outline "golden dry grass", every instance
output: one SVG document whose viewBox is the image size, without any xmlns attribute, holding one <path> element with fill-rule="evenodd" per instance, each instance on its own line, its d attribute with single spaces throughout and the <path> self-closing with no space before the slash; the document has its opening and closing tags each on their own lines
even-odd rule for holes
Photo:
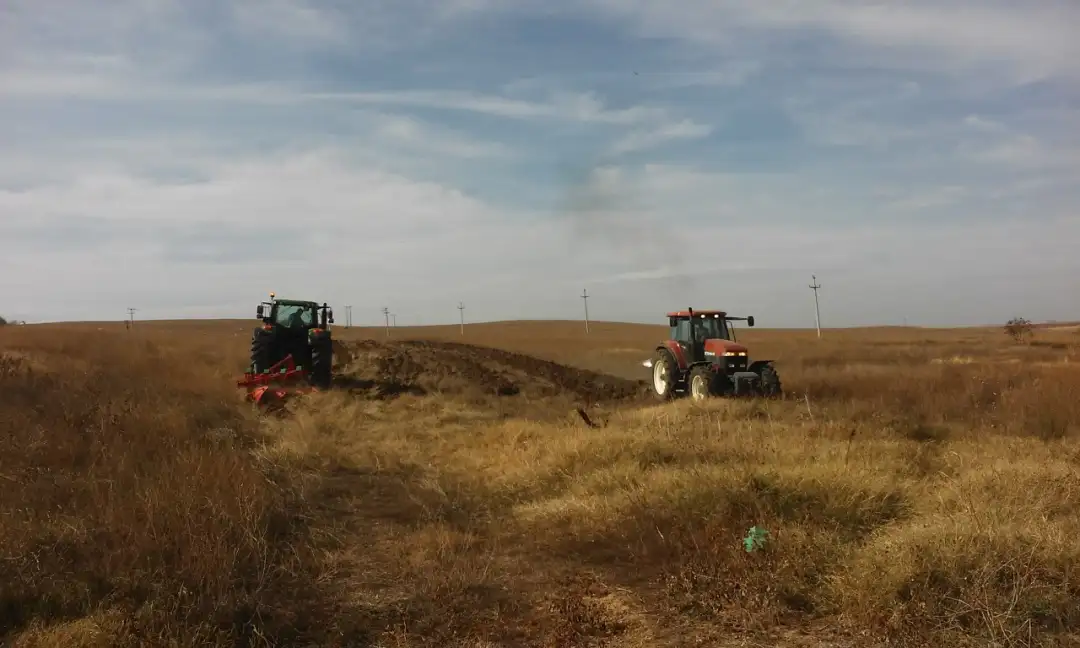
<svg viewBox="0 0 1080 648">
<path fill-rule="evenodd" d="M 821 342 L 807 331 L 739 331 L 755 356 L 776 358 L 788 396 L 784 401 L 604 405 L 590 410 L 603 426 L 590 429 L 568 413 L 573 399 L 523 402 L 529 395 L 499 397 L 453 388 L 377 399 L 342 389 L 297 400 L 291 416 L 260 419 L 240 404 L 231 382 L 244 365 L 248 323 L 146 323 L 129 332 L 116 325 L 9 327 L 0 331 L 0 485 L 0 638 L 15 645 L 93 645 L 648 646 L 864 646 L 879 645 L 1066 646 L 1080 643 L 1080 337 L 1072 330 L 1039 330 L 1032 345 L 1014 345 L 998 330 L 870 329 L 828 332 Z M 623 376 L 645 378 L 640 363 L 664 329 L 597 322 L 587 337 L 576 323 L 524 322 L 469 326 L 464 340 Z M 392 330 L 392 338 L 462 340 L 456 327 Z M 752 525 L 770 532 L 763 550 L 747 553 L 741 540 Z M 337 329 L 340 340 L 385 339 L 383 329 Z M 361 372 L 361 355 L 340 371 Z"/>
</svg>

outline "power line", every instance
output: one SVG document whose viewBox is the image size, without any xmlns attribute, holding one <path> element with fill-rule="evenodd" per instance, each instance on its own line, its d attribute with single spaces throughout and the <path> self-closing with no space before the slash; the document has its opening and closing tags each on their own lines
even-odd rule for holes
<svg viewBox="0 0 1080 648">
<path fill-rule="evenodd" d="M 814 291 L 815 309 L 815 319 L 817 336 L 820 340 L 821 336 L 820 311 L 818 295 L 818 291 L 822 286 L 816 281 L 816 275 L 812 275 L 813 282 L 809 287 Z"/>
<path fill-rule="evenodd" d="M 463 302 L 459 302 L 458 309 L 460 313 L 460 333 L 462 337 L 464 334 L 464 311 L 465 307 Z"/>
<path fill-rule="evenodd" d="M 390 315 L 388 307 L 385 307 L 381 310 L 385 317 L 385 333 L 388 338 L 390 334 Z"/>
<path fill-rule="evenodd" d="M 587 300 L 589 297 L 587 293 L 587 289 L 583 289 L 582 297 L 584 305 L 585 325 L 585 330 L 588 335 L 589 332 L 589 315 L 588 311 Z"/>
</svg>

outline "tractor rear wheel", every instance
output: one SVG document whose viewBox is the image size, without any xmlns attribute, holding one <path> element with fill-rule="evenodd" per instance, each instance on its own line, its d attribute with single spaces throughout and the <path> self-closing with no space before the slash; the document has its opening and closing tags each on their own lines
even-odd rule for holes
<svg viewBox="0 0 1080 648">
<path fill-rule="evenodd" d="M 325 389 L 330 387 L 332 379 L 332 341 L 328 338 L 323 338 L 311 346 L 311 354 L 310 381 L 316 387 Z"/>
<path fill-rule="evenodd" d="M 700 366 L 694 368 L 691 372 L 689 382 L 689 390 L 692 400 L 701 402 L 713 395 L 713 389 L 714 377 L 712 372 L 706 367 Z"/>
<path fill-rule="evenodd" d="M 773 398 L 782 396 L 782 386 L 777 371 L 771 366 L 767 365 L 762 367 L 758 370 L 759 380 L 759 384 L 758 388 L 761 395 L 767 398 Z"/>
<path fill-rule="evenodd" d="M 252 374 L 261 374 L 270 368 L 271 364 L 271 336 L 264 330 L 260 328 L 254 330 L 252 335 L 250 356 L 251 370 Z"/>
<path fill-rule="evenodd" d="M 668 352 L 663 350 L 658 351 L 653 359 L 653 376 L 652 383 L 654 396 L 659 400 L 665 401 L 674 398 L 675 394 L 675 374 L 676 368 L 672 355 Z"/>
</svg>

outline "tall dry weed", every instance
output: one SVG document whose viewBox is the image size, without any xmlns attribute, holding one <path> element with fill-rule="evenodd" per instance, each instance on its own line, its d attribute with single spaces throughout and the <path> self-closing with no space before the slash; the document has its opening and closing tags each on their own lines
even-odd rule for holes
<svg viewBox="0 0 1080 648">
<path fill-rule="evenodd" d="M 5 640 L 19 634 L 48 646 L 72 642 L 71 627 L 81 619 L 105 619 L 108 623 L 83 623 L 86 633 L 100 633 L 110 645 L 232 645 L 268 639 L 287 640 L 319 632 L 313 566 L 296 516 L 302 493 L 286 480 L 271 481 L 247 451 L 257 433 L 252 419 L 238 409 L 234 392 L 213 377 L 217 367 L 168 348 L 169 336 L 161 344 L 143 335 L 85 332 L 56 334 L 40 329 L 7 327 L 0 342 L 0 617 Z"/>
</svg>

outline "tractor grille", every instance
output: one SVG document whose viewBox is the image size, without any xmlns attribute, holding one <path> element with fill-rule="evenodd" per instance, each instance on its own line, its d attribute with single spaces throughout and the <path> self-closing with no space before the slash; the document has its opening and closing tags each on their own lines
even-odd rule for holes
<svg viewBox="0 0 1080 648">
<path fill-rule="evenodd" d="M 730 356 L 724 358 L 726 368 L 729 372 L 740 371 L 745 371 L 747 367 L 747 356 Z"/>
</svg>

